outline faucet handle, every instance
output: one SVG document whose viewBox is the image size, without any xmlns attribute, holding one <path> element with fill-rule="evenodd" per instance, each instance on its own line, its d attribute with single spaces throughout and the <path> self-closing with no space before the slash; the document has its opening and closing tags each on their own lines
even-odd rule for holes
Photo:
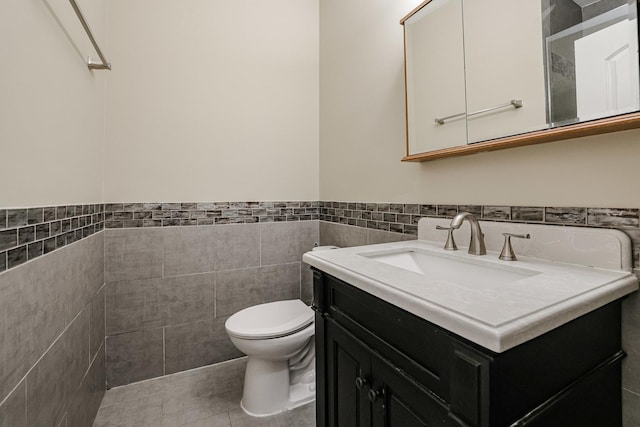
<svg viewBox="0 0 640 427">
<path fill-rule="evenodd" d="M 457 248 L 455 241 L 454 242 L 453 231 L 458 228 L 450 227 L 442 227 L 438 225 L 436 228 L 438 230 L 444 230 L 448 231 L 447 241 L 446 242 L 444 248 L 445 250 L 449 250 L 453 251 L 458 249 Z"/>
<path fill-rule="evenodd" d="M 504 245 L 501 253 L 499 256 L 499 260 L 512 261 L 516 261 L 517 259 L 512 247 L 511 242 L 511 237 L 518 238 L 526 239 L 530 239 L 530 234 L 521 234 L 505 233 L 501 233 L 505 238 Z"/>
</svg>

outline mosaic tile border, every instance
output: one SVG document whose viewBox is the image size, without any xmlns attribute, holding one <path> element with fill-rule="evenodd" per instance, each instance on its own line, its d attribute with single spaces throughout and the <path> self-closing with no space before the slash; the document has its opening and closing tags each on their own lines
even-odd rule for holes
<svg viewBox="0 0 640 427">
<path fill-rule="evenodd" d="M 485 220 L 610 228 L 621 229 L 632 237 L 634 252 L 634 268 L 640 269 L 640 209 L 610 208 L 518 206 L 413 204 L 381 202 L 303 201 L 253 201 L 249 202 L 153 202 L 74 205 L 8 209 L 0 209 L 0 273 L 91 235 L 105 228 L 127 228 L 238 224 L 319 220 L 417 236 L 417 223 L 421 217 L 452 217 L 462 211 L 468 211 Z"/>
<path fill-rule="evenodd" d="M 297 221 L 320 220 L 319 201 L 257 201 L 255 202 L 197 202 L 163 203 L 158 202 L 146 203 L 110 203 L 105 205 L 105 228 L 124 228 L 213 225 Z"/>
<path fill-rule="evenodd" d="M 2 272 L 94 234 L 104 228 L 104 204 L 88 204 L 86 205 L 70 205 L 7 209 L 0 209 L 0 272 Z"/>
<path fill-rule="evenodd" d="M 417 236 L 417 222 L 424 217 L 441 217 L 450 218 L 463 211 L 471 212 L 480 219 L 487 220 L 573 226 L 582 226 L 619 229 L 627 233 L 632 238 L 634 269 L 640 269 L 640 209 L 618 208 L 556 207 L 473 205 L 450 205 L 356 202 L 320 201 L 320 220 L 330 222 Z"/>
</svg>

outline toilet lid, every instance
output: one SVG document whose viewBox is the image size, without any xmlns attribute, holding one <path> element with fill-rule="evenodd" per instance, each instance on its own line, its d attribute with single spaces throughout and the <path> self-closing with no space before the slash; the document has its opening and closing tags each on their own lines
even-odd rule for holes
<svg viewBox="0 0 640 427">
<path fill-rule="evenodd" d="M 290 334 L 304 328 L 313 322 L 314 314 L 313 310 L 300 300 L 286 300 L 262 304 L 250 307 L 242 310 L 234 314 L 226 321 L 225 326 L 228 333 L 240 338 L 255 339 L 273 338 Z"/>
</svg>

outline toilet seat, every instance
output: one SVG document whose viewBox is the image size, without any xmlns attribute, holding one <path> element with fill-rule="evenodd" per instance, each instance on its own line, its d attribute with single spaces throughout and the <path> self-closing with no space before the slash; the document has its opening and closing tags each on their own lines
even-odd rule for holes
<svg viewBox="0 0 640 427">
<path fill-rule="evenodd" d="M 286 300 L 262 304 L 246 308 L 232 315 L 225 323 L 226 330 L 229 334 L 239 338 L 248 339 L 263 339 L 276 338 L 290 335 L 306 328 L 314 322 L 314 311 L 300 300 Z"/>
</svg>

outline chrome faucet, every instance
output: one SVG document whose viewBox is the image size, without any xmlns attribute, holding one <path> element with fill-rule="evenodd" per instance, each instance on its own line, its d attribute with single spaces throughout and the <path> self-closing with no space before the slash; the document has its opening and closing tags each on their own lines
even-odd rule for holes
<svg viewBox="0 0 640 427">
<path fill-rule="evenodd" d="M 475 255 L 485 255 L 486 253 L 484 238 L 480 225 L 476 217 L 472 214 L 468 212 L 460 212 L 451 221 L 450 227 L 457 230 L 462 225 L 465 219 L 469 222 L 471 229 L 471 235 L 468 253 Z"/>
</svg>

